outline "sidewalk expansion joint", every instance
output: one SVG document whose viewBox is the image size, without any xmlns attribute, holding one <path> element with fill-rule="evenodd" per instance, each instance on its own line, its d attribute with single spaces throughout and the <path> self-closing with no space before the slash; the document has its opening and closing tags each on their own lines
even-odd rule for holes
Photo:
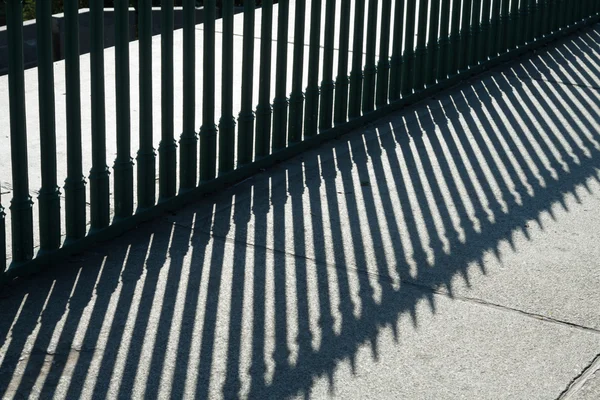
<svg viewBox="0 0 600 400">
<path fill-rule="evenodd" d="M 411 281 L 402 280 L 403 283 L 417 287 L 423 290 L 428 290 L 435 294 L 450 298 L 450 299 L 492 308 L 506 312 L 517 313 L 526 317 L 535 319 L 539 321 L 556 324 L 584 331 L 586 332 L 600 335 L 600 330 L 590 327 L 550 317 L 540 314 L 533 313 L 516 308 L 503 305 L 487 301 L 483 299 L 473 297 L 450 294 L 445 291 L 433 288 L 430 286 L 421 284 Z"/>
<path fill-rule="evenodd" d="M 409 279 L 400 278 L 400 283 L 410 286 L 420 291 L 429 293 L 445 297 L 449 299 L 463 302 L 511 313 L 516 313 L 524 317 L 547 323 L 555 324 L 589 333 L 600 335 L 600 330 L 590 327 L 522 310 L 512 307 L 487 301 L 483 299 L 473 297 L 451 294 L 446 291 L 438 289 L 429 285 L 419 283 Z M 301 255 L 283 250 L 274 249 L 267 246 L 259 245 L 219 235 L 209 232 L 203 232 L 215 239 L 234 244 L 243 245 L 250 248 L 266 250 L 274 254 L 279 254 L 299 259 L 307 260 L 323 266 L 329 269 L 345 270 L 376 277 L 380 280 L 386 280 L 392 283 L 393 279 L 388 276 L 373 272 L 354 266 L 333 264 L 304 255 Z M 599 364 L 598 368 L 600 368 L 600 359 Z"/>
<path fill-rule="evenodd" d="M 593 86 L 579 83 L 571 82 L 565 82 L 557 80 L 544 78 L 538 78 L 530 76 L 525 76 L 517 75 L 518 78 L 522 80 L 536 81 L 543 82 L 547 83 L 575 87 L 585 89 L 600 90 L 600 86 Z"/>
<path fill-rule="evenodd" d="M 566 389 L 560 394 L 557 400 L 565 400 L 574 398 L 574 396 L 587 382 L 597 371 L 600 371 L 600 355 L 599 353 L 586 368 L 570 382 Z"/>
</svg>

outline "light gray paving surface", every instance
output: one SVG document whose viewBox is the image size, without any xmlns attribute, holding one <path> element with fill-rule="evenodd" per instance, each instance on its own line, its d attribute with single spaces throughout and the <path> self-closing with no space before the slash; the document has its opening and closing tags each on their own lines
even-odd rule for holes
<svg viewBox="0 0 600 400">
<path fill-rule="evenodd" d="M 596 371 L 600 348 L 600 229 L 600 94 L 593 83 L 600 75 L 597 26 L 535 55 L 528 56 L 329 143 L 174 214 L 156 220 L 0 294 L 0 398 L 300 398 L 519 399 L 600 398 Z M 561 78 L 549 77 L 543 66 L 553 56 Z"/>
</svg>

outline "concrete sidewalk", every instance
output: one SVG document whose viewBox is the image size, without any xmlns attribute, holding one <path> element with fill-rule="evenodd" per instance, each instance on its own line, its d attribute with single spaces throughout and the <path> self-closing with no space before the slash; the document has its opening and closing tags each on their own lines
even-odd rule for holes
<svg viewBox="0 0 600 400">
<path fill-rule="evenodd" d="M 280 165 L 217 195 L 153 222 L 0 294 L 0 398 L 291 398 L 522 399 L 600 399 L 600 41 L 600 26 L 595 26 L 538 53 L 530 55 Z"/>
</svg>

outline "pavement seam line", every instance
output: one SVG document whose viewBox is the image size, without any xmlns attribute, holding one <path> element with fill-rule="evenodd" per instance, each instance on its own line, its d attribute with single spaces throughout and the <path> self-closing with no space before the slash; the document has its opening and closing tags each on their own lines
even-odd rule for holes
<svg viewBox="0 0 600 400">
<path fill-rule="evenodd" d="M 600 354 L 598 354 L 586 368 L 570 382 L 566 389 L 558 396 L 557 400 L 564 400 L 573 399 L 575 394 L 581 390 L 587 382 L 591 376 L 600 370 Z"/>
<path fill-rule="evenodd" d="M 583 84 L 571 82 L 566 82 L 555 80 L 544 78 L 538 78 L 530 76 L 527 76 L 515 75 L 522 80 L 536 81 L 549 83 L 551 84 L 555 84 L 574 87 L 585 89 L 600 90 L 600 87 L 596 86 L 591 86 Z"/>
<path fill-rule="evenodd" d="M 417 283 L 413 281 L 400 278 L 401 284 L 405 284 L 422 291 L 445 297 L 450 299 L 494 309 L 506 312 L 516 313 L 528 318 L 534 319 L 541 322 L 549 323 L 563 326 L 583 331 L 589 333 L 600 335 L 600 330 L 597 329 L 550 317 L 487 301 L 483 299 L 466 296 L 457 296 L 430 286 Z M 342 266 L 335 265 L 303 255 L 300 255 L 286 251 L 246 242 L 215 234 L 211 232 L 199 232 L 214 238 L 232 244 L 242 244 L 251 248 L 260 248 L 271 252 L 285 255 L 290 257 L 308 260 L 327 268 L 351 270 L 355 272 L 388 280 L 392 282 L 391 278 L 387 276 L 365 270 L 355 266 L 346 265 Z M 598 361 L 598 367 L 600 370 L 600 358 Z"/>
</svg>

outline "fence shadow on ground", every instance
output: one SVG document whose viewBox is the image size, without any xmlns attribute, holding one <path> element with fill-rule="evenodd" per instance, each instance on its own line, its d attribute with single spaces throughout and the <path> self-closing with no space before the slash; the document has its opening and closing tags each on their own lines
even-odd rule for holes
<svg viewBox="0 0 600 400">
<path fill-rule="evenodd" d="M 328 144 L 213 199 L 202 200 L 196 211 L 188 209 L 172 217 L 176 223 L 153 222 L 3 293 L 0 302 L 0 396 L 28 397 L 33 391 L 45 399 L 57 395 L 71 398 L 142 397 L 206 398 L 213 394 L 226 397 L 279 398 L 310 394 L 314 381 L 326 376 L 335 391 L 334 371 L 343 362 L 352 366 L 359 347 L 371 344 L 373 357 L 378 357 L 377 338 L 383 328 L 396 331 L 400 317 L 407 314 L 418 327 L 417 303 L 427 301 L 435 314 L 435 290 L 451 295 L 457 278 L 468 282 L 473 274 L 486 274 L 484 256 L 490 252 L 501 258 L 498 247 L 518 234 L 527 235 L 526 224 L 549 212 L 568 196 L 573 196 L 591 180 L 600 180 L 600 117 L 587 111 L 600 100 L 598 91 L 544 82 L 576 80 L 578 86 L 598 87 L 600 34 L 589 29 L 580 36 L 450 92 L 411 109 Z"/>
</svg>

